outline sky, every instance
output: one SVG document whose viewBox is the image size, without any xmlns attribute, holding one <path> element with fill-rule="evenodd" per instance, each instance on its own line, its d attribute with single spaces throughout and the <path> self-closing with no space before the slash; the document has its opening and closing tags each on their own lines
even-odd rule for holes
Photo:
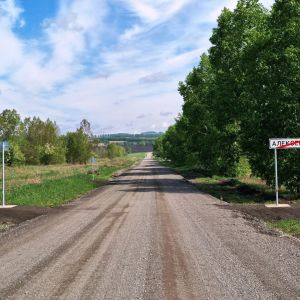
<svg viewBox="0 0 300 300">
<path fill-rule="evenodd" d="M 224 7 L 232 9 L 236 6 L 236 0 L 0 0 L 0 112 L 5 109 L 16 109 L 21 116 L 35 116 L 56 121 L 62 132 L 73 131 L 78 127 L 81 120 L 85 118 L 91 123 L 94 134 L 104 134 L 122 132 L 138 133 L 148 131 L 165 131 L 181 111 L 182 100 L 177 90 L 179 81 L 183 81 L 192 68 L 198 65 L 200 55 L 210 47 L 210 37 L 218 16 Z M 262 0 L 266 8 L 272 6 L 273 0 Z"/>
</svg>

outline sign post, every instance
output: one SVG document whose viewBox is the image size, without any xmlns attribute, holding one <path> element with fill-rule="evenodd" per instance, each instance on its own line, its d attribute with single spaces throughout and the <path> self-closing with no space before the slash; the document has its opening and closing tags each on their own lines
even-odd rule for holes
<svg viewBox="0 0 300 300">
<path fill-rule="evenodd" d="M 3 141 L 2 144 L 2 207 L 5 207 L 5 145 Z"/>
<path fill-rule="evenodd" d="M 95 165 L 97 161 L 95 157 L 93 157 L 90 159 L 90 163 L 91 163 L 93 167 L 92 167 L 93 181 L 95 180 L 95 171 L 96 171 L 94 167 L 94 165 Z"/>
<path fill-rule="evenodd" d="M 5 151 L 9 150 L 9 143 L 6 141 L 2 141 L 0 148 L 1 151 L 2 149 L 2 206 L 4 209 L 5 205 Z"/>
<path fill-rule="evenodd" d="M 278 177 L 278 165 L 277 154 L 277 150 L 275 147 L 274 151 L 275 161 L 275 183 L 276 199 L 276 205 L 278 208 L 279 202 L 279 194 Z"/>
<path fill-rule="evenodd" d="M 299 148 L 300 148 L 300 138 L 277 138 L 275 139 L 269 139 L 269 147 L 270 149 L 274 149 L 275 165 L 275 182 L 276 202 L 276 207 L 279 207 L 279 193 L 278 174 L 278 164 L 277 153 L 277 149 Z M 289 207 L 289 205 L 280 205 L 281 207 L 286 206 L 284 207 Z"/>
</svg>

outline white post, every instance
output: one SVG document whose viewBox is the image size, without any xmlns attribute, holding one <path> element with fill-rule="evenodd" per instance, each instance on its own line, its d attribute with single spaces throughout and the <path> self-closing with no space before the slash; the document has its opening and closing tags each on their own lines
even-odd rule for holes
<svg viewBox="0 0 300 300">
<path fill-rule="evenodd" d="M 5 145 L 3 140 L 2 145 L 2 207 L 5 207 L 5 168 L 4 170 L 5 166 L 5 147 L 4 149 Z"/>
<path fill-rule="evenodd" d="M 276 206 L 280 205 L 279 204 L 279 193 L 278 189 L 279 191 L 278 184 L 278 173 L 277 158 L 277 150 L 275 147 L 274 151 L 275 157 L 275 183 L 276 199 Z"/>
<path fill-rule="evenodd" d="M 93 182 L 95 179 L 95 171 L 94 164 L 94 160 L 93 160 L 92 164 L 92 168 L 93 172 L 92 170 L 93 174 Z"/>
</svg>

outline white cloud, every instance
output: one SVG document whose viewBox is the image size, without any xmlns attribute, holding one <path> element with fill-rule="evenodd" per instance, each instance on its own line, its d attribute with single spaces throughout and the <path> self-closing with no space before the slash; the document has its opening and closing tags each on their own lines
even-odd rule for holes
<svg viewBox="0 0 300 300">
<path fill-rule="evenodd" d="M 145 23 L 158 22 L 166 21 L 168 19 L 178 12 L 183 8 L 185 4 L 191 2 L 191 0 L 123 0 L 135 14 L 141 18 Z"/>
<path fill-rule="evenodd" d="M 88 118 L 97 130 L 118 131 L 146 131 L 152 128 L 163 130 L 174 122 L 174 118 L 181 109 L 182 100 L 177 91 L 178 81 L 183 80 L 192 67 L 198 64 L 200 55 L 210 47 L 209 36 L 219 14 L 224 6 L 234 7 L 237 1 L 223 0 L 200 1 L 196 0 L 118 0 L 113 3 L 108 0 L 60 0 L 60 6 L 54 18 L 44 20 L 41 36 L 29 41 L 16 35 L 14 28 L 22 25 L 22 9 L 12 0 L 0 1 L 0 36 L 5 42 L 0 44 L 0 77 L 8 77 L 0 80 L 1 99 L 0 110 L 6 107 L 15 108 L 23 115 L 39 115 L 44 118 L 48 117 L 58 121 L 64 130 L 75 129 L 82 118 Z M 108 18 L 109 10 L 108 4 L 113 5 L 123 4 L 114 9 L 124 9 L 126 13 L 130 12 L 127 22 Z M 120 21 L 117 30 L 113 27 Z M 147 118 L 136 118 L 145 114 Z"/>
</svg>

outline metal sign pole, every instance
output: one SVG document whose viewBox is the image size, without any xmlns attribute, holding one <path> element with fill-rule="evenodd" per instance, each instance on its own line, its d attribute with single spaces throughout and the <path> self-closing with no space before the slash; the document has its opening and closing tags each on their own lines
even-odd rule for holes
<svg viewBox="0 0 300 300">
<path fill-rule="evenodd" d="M 2 207 L 5 207 L 5 144 L 3 140 L 2 145 Z"/>
<path fill-rule="evenodd" d="M 275 182 L 276 198 L 276 206 L 280 205 L 279 204 L 279 195 L 278 180 L 278 173 L 277 158 L 277 150 L 275 147 L 274 151 L 275 157 Z"/>
</svg>

